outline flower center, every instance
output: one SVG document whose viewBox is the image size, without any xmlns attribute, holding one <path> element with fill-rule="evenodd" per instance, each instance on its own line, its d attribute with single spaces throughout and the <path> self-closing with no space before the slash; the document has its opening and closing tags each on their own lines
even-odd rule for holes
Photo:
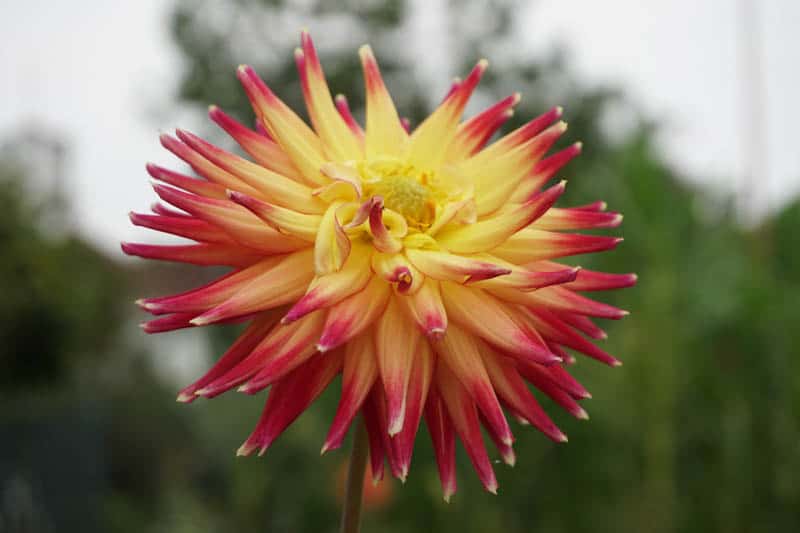
<svg viewBox="0 0 800 533">
<path fill-rule="evenodd" d="M 425 229 L 432 224 L 436 216 L 437 196 L 436 188 L 431 186 L 433 181 L 432 173 L 422 172 L 410 165 L 394 158 L 385 158 L 362 162 L 357 166 L 361 175 L 366 197 L 377 195 L 382 196 L 385 207 L 402 215 L 411 227 L 418 229 Z"/>
</svg>

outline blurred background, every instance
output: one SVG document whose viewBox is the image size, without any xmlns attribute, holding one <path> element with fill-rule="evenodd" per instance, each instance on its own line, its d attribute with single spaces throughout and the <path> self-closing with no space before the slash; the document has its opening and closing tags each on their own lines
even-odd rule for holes
<svg viewBox="0 0 800 533">
<path fill-rule="evenodd" d="M 583 266 L 614 272 L 639 272 L 639 286 L 604 298 L 633 312 L 625 321 L 609 325 L 605 348 L 626 363 L 613 370 L 582 358 L 573 371 L 595 396 L 585 406 L 593 419 L 582 423 L 548 405 L 554 419 L 570 437 L 569 445 L 555 446 L 532 429 L 517 429 L 517 467 L 497 466 L 500 496 L 485 494 L 459 449 L 459 490 L 449 506 L 443 503 L 428 436 L 422 429 L 407 485 L 388 479 L 368 492 L 364 532 L 715 532 L 800 531 L 800 151 L 796 147 L 796 126 L 800 120 L 800 4 L 794 0 L 633 1 L 513 0 L 181 0 L 128 2 L 27 0 L 0 6 L 0 459 L 0 532 L 336 532 L 347 446 L 320 459 L 318 452 L 335 408 L 339 386 L 334 386 L 261 458 L 236 458 L 234 454 L 257 420 L 263 403 L 234 393 L 188 405 L 174 403 L 175 392 L 198 376 L 235 336 L 237 330 L 223 327 L 145 336 L 133 299 L 187 289 L 219 272 L 124 258 L 119 240 L 161 242 L 164 238 L 129 226 L 127 211 L 144 211 L 154 199 L 143 168 L 147 160 L 182 168 L 158 146 L 157 133 L 185 126 L 231 148 L 204 116 L 212 102 L 249 122 L 253 117 L 234 75 L 237 63 L 251 63 L 290 106 L 303 109 L 292 57 L 302 26 L 312 30 L 333 92 L 344 92 L 362 117 L 363 83 L 355 49 L 364 42 L 372 43 L 401 112 L 416 123 L 441 99 L 453 76 L 462 75 L 479 57 L 489 57 L 491 67 L 469 112 L 518 90 L 524 95 L 510 128 L 554 105 L 564 105 L 569 141 L 584 140 L 584 152 L 562 175 L 570 180 L 566 205 L 603 199 L 625 215 L 623 246 L 597 257 L 576 257 Z"/>
</svg>

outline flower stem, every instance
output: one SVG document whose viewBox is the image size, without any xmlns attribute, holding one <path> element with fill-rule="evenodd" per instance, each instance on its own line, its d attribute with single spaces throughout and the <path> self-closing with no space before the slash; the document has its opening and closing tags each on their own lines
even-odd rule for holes
<svg viewBox="0 0 800 533">
<path fill-rule="evenodd" d="M 345 490 L 345 494 L 340 533 L 358 533 L 360 529 L 363 490 L 363 486 L 368 453 L 368 435 L 364 424 L 361 420 L 357 425 L 352 448 Z"/>
</svg>

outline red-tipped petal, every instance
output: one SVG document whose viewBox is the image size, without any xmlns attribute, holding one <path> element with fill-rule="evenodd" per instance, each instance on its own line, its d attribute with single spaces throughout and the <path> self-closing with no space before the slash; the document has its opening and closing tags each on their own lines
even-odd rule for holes
<svg viewBox="0 0 800 533">
<path fill-rule="evenodd" d="M 340 350 L 329 354 L 319 354 L 275 385 L 271 390 L 262 415 L 255 429 L 238 451 L 237 455 L 250 455 L 253 451 L 258 450 L 259 455 L 263 454 L 274 441 L 317 397 L 327 386 L 337 373 L 341 370 L 343 357 Z"/>
</svg>

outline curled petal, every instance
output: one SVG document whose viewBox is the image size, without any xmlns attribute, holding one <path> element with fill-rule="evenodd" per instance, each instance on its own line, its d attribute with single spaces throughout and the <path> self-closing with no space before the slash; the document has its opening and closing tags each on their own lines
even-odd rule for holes
<svg viewBox="0 0 800 533">
<path fill-rule="evenodd" d="M 338 201 L 330 205 L 320 221 L 315 240 L 314 253 L 314 268 L 317 275 L 326 275 L 340 270 L 351 253 L 351 242 L 339 221 L 337 213 L 342 204 Z"/>
<path fill-rule="evenodd" d="M 385 253 L 396 253 L 402 250 L 403 246 L 402 241 L 395 235 L 404 236 L 407 230 L 405 219 L 400 216 L 393 217 L 393 221 L 396 225 L 391 232 L 385 224 L 384 216 L 390 212 L 384 209 L 383 201 L 381 197 L 377 196 L 373 198 L 369 215 L 369 223 L 370 231 L 373 237 L 373 244 L 378 251 Z"/>
<path fill-rule="evenodd" d="M 565 189 L 566 182 L 562 182 L 536 195 L 523 204 L 511 208 L 490 218 L 484 219 L 472 224 L 450 229 L 446 229 L 439 233 L 437 240 L 444 246 L 456 253 L 477 253 L 493 249 L 505 242 L 508 238 L 543 215 L 563 193 Z"/>
<path fill-rule="evenodd" d="M 395 254 L 373 253 L 371 260 L 371 269 L 378 275 L 390 283 L 395 284 L 396 290 L 402 294 L 413 294 L 419 290 L 424 280 L 424 276 L 410 263 L 406 257 L 400 254 Z"/>
</svg>

